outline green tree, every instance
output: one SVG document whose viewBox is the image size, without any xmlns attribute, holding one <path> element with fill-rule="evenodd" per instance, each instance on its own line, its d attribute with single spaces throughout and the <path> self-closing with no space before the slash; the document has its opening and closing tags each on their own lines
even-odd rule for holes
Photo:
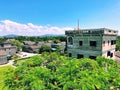
<svg viewBox="0 0 120 90">
<path fill-rule="evenodd" d="M 42 44 L 41 49 L 40 47 L 39 53 L 46 52 L 51 52 L 51 46 L 48 44 Z"/>
<path fill-rule="evenodd" d="M 111 59 L 107 59 L 103 57 L 97 57 L 97 59 L 96 60 L 92 60 L 87 58 L 81 59 L 71 58 L 64 56 L 60 56 L 60 54 L 54 53 L 56 52 L 52 53 L 45 52 L 40 56 L 36 56 L 26 59 L 26 61 L 20 64 L 19 65 L 15 70 L 11 71 L 10 69 L 6 75 L 5 85 L 14 90 L 38 90 L 109 90 L 112 88 L 115 90 L 116 90 L 117 87 L 120 87 L 120 68 L 119 70 L 120 65 L 118 63 Z"/>
<path fill-rule="evenodd" d="M 20 41 L 16 40 L 12 40 L 11 42 L 13 46 L 14 45 L 17 46 L 18 51 L 21 51 L 23 45 Z"/>
</svg>

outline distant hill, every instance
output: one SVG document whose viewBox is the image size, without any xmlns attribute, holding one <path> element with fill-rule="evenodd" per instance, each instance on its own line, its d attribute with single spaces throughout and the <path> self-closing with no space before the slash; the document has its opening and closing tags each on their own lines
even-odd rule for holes
<svg viewBox="0 0 120 90">
<path fill-rule="evenodd" d="M 66 36 L 63 34 L 58 34 L 60 35 L 56 34 L 44 34 L 46 35 L 42 35 L 42 37 L 51 36 Z"/>
<path fill-rule="evenodd" d="M 7 35 L 3 36 L 5 37 L 17 37 L 19 35 L 13 34 L 9 34 Z"/>
<path fill-rule="evenodd" d="M 40 37 L 53 36 L 66 36 L 63 34 L 44 34 L 46 35 L 41 35 Z M 18 37 L 20 35 L 12 34 L 7 34 L 9 35 L 0 36 L 1 37 Z M 32 37 L 34 37 L 33 35 Z M 28 37 L 29 37 L 29 36 L 28 35 Z M 31 37 L 31 36 L 30 35 L 30 37 Z"/>
</svg>

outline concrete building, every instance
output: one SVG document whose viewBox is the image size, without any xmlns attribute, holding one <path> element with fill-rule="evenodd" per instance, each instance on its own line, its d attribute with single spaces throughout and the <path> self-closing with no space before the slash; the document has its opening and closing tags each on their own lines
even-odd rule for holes
<svg viewBox="0 0 120 90">
<path fill-rule="evenodd" d="M 6 52 L 4 51 L 0 51 L 0 66 L 1 64 L 5 64 L 9 61 L 7 59 Z"/>
<path fill-rule="evenodd" d="M 41 46 L 42 45 L 38 42 L 26 41 L 23 42 L 23 46 L 22 50 L 25 52 L 34 53 L 38 53 Z"/>
<path fill-rule="evenodd" d="M 104 56 L 110 58 L 114 58 L 114 54 L 116 46 L 115 47 L 116 42 L 116 38 L 118 33 L 118 31 L 105 28 L 99 28 L 97 29 L 84 29 L 78 30 L 66 31 L 65 33 L 67 37 L 67 53 L 69 57 L 84 58 L 84 57 L 94 59 L 98 56 Z"/>
<path fill-rule="evenodd" d="M 0 51 L 5 51 L 8 56 L 8 54 L 12 55 L 16 54 L 17 50 L 17 47 L 16 46 L 12 46 L 10 42 L 8 41 L 6 41 L 0 44 Z"/>
</svg>

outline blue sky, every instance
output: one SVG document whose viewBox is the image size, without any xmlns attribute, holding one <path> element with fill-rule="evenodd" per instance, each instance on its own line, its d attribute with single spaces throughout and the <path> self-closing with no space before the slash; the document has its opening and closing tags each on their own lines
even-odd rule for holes
<svg viewBox="0 0 120 90">
<path fill-rule="evenodd" d="M 53 34 L 64 34 L 64 29 L 68 30 L 67 29 L 75 28 L 77 25 L 77 21 L 79 18 L 80 24 L 80 28 L 102 28 L 104 27 L 119 30 L 120 28 L 120 0 L 0 0 L 0 36 L 7 34 L 12 34 L 10 33 L 21 35 L 30 35 L 30 36 L 34 35 Z M 31 33 L 32 31 L 32 35 Z"/>
</svg>

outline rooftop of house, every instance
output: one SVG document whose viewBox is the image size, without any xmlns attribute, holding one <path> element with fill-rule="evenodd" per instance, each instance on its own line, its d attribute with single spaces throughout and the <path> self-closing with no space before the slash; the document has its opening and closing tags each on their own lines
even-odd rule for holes
<svg viewBox="0 0 120 90">
<path fill-rule="evenodd" d="M 75 30 L 71 30 L 65 31 L 65 34 L 68 35 L 73 35 L 86 34 L 102 34 L 113 35 L 117 35 L 119 33 L 117 32 L 119 31 L 110 29 L 104 28 L 98 28 L 96 29 L 83 29 Z"/>
<path fill-rule="evenodd" d="M 4 51 L 0 51 L 0 56 L 1 56 L 8 54 Z"/>
<path fill-rule="evenodd" d="M 30 48 L 35 49 L 39 49 L 40 47 L 41 46 L 32 45 L 34 46 L 30 46 Z"/>
<path fill-rule="evenodd" d="M 23 41 L 23 44 L 26 45 L 34 45 L 35 43 L 36 42 L 28 41 Z"/>
</svg>

